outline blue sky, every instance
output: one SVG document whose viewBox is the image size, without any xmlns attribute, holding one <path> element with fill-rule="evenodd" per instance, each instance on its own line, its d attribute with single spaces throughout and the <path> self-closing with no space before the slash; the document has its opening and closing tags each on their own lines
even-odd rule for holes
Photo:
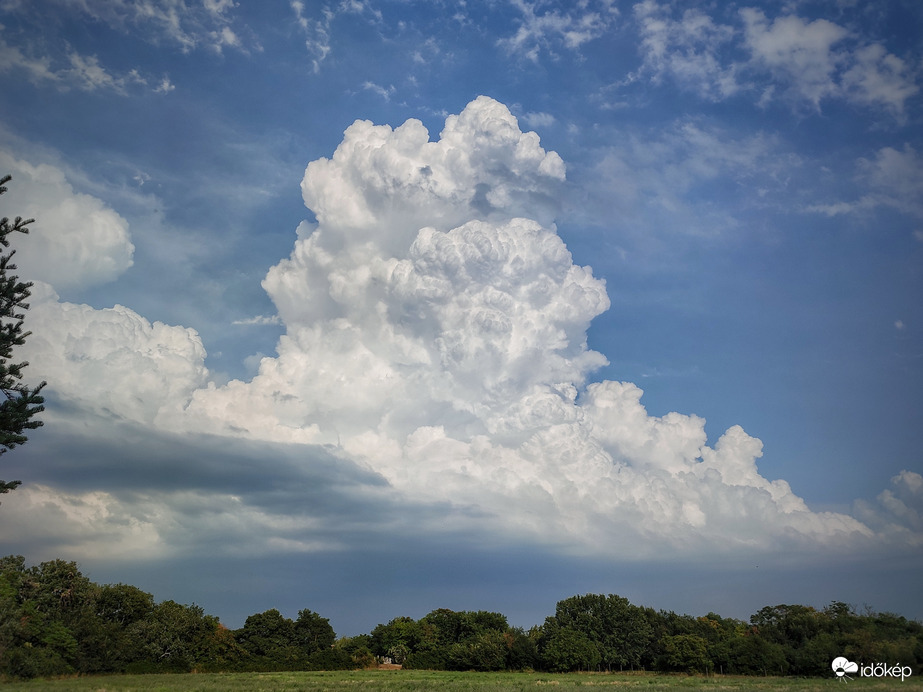
<svg viewBox="0 0 923 692">
<path fill-rule="evenodd" d="M 496 0 L 481 2 L 302 2 L 6 0 L 0 4 L 0 172 L 14 175 L 0 213 L 36 217 L 35 230 L 17 243 L 20 273 L 36 282 L 23 354 L 32 380 L 48 380 L 46 422 L 25 447 L 3 457 L 2 477 L 24 482 L 0 507 L 0 549 L 36 561 L 58 557 L 77 560 L 96 582 L 130 581 L 162 598 L 198 603 L 233 627 L 265 608 L 321 611 L 341 634 L 356 634 L 398 615 L 421 616 L 436 607 L 498 609 L 524 627 L 542 621 L 559 599 L 587 591 L 616 593 L 650 606 L 746 618 L 765 604 L 843 601 L 923 618 L 917 584 L 923 540 L 923 313 L 923 138 L 920 133 L 923 14 L 915 2 L 702 3 Z"/>
</svg>

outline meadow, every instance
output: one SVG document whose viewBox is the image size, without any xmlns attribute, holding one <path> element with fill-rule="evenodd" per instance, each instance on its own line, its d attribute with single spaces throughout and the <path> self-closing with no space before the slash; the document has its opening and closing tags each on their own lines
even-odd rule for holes
<svg viewBox="0 0 923 692">
<path fill-rule="evenodd" d="M 808 679 L 779 677 L 699 676 L 614 673 L 610 674 L 576 673 L 558 674 L 501 672 L 493 673 L 432 671 L 399 671 L 366 670 L 362 671 L 188 674 L 88 676 L 56 679 L 37 679 L 0 685 L 2 692 L 204 692 L 304 692 L 350 690 L 379 690 L 391 692 L 421 691 L 512 692 L 532 690 L 610 689 L 652 692 L 671 692 L 685 690 L 739 691 L 743 692 L 792 690 L 799 692 L 842 690 L 898 690 L 915 692 L 923 690 L 923 680 L 876 680 L 855 678 L 851 681 L 840 681 L 833 677 Z"/>
</svg>

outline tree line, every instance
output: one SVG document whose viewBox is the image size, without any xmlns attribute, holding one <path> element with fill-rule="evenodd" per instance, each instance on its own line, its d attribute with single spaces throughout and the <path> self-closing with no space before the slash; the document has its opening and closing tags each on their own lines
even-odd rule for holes
<svg viewBox="0 0 923 692">
<path fill-rule="evenodd" d="M 830 662 L 841 655 L 858 662 L 910 665 L 917 674 L 923 663 L 923 624 L 892 613 L 858 612 L 838 601 L 820 610 L 802 605 L 764 606 L 746 622 L 712 613 L 698 617 L 633 605 L 624 596 L 595 594 L 577 595 L 558 602 L 553 615 L 528 630 L 510 625 L 503 613 L 436 609 L 419 619 L 403 616 L 376 626 L 370 633 L 338 638 L 326 617 L 304 608 L 293 621 L 274 609 L 248 616 L 242 628 L 231 631 L 197 605 L 185 605 L 169 600 L 157 603 L 152 595 L 126 583 L 98 585 L 82 574 L 76 563 L 55 560 L 27 568 L 23 556 L 0 557 L 0 675 L 9 678 L 29 678 L 68 674 L 213 671 L 331 670 L 371 667 L 387 661 L 407 668 L 462 671 L 539 670 L 552 672 L 641 670 L 706 674 L 831 676 Z"/>
</svg>

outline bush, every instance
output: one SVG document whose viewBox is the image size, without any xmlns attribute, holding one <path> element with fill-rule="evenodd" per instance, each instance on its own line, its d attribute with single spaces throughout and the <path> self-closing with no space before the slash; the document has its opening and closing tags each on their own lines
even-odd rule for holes
<svg viewBox="0 0 923 692">
<path fill-rule="evenodd" d="M 7 671 L 10 676 L 20 678 L 48 677 L 73 673 L 74 669 L 66 662 L 62 656 L 55 651 L 46 647 L 22 647 L 14 650 L 8 655 Z"/>
<path fill-rule="evenodd" d="M 412 653 L 405 660 L 402 667 L 406 669 L 427 670 L 446 670 L 446 656 L 444 652 L 439 650 L 431 650 Z"/>
<path fill-rule="evenodd" d="M 339 670 L 352 670 L 360 667 L 347 652 L 334 648 L 329 648 L 314 652 L 307 658 L 307 670 L 322 670 L 326 671 Z"/>
</svg>

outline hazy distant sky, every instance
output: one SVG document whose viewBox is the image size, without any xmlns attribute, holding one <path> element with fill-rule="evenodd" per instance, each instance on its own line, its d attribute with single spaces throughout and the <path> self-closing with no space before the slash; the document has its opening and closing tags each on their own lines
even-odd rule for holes
<svg viewBox="0 0 923 692">
<path fill-rule="evenodd" d="M 644 606 L 745 618 L 766 604 L 843 602 L 923 618 L 919 579 L 923 563 L 923 11 L 916 0 L 727 3 L 509 0 L 354 0 L 236 3 L 226 0 L 1 0 L 0 13 L 0 174 L 13 174 L 0 214 L 37 217 L 31 236 L 15 239 L 20 275 L 35 282 L 24 357 L 29 381 L 48 380 L 45 427 L 0 461 L 0 478 L 24 482 L 0 504 L 0 552 L 73 560 L 97 583 L 131 582 L 164 599 L 198 603 L 233 627 L 266 608 L 320 611 L 341 635 L 363 632 L 398 615 L 420 616 L 435 608 L 499 610 L 523 627 L 541 622 L 559 599 L 585 592 L 616 593 Z"/>
</svg>

